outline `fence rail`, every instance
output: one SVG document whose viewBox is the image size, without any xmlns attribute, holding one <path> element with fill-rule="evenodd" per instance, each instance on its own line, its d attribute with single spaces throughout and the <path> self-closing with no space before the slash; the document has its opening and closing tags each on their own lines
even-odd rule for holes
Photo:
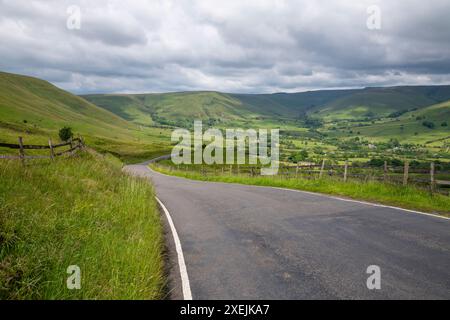
<svg viewBox="0 0 450 320">
<path fill-rule="evenodd" d="M 82 150 L 85 146 L 83 138 L 79 137 L 74 139 L 70 139 L 69 141 L 57 144 L 53 144 L 50 138 L 47 145 L 25 145 L 23 142 L 23 138 L 19 136 L 18 140 L 18 144 L 4 143 L 0 143 L 0 147 L 19 150 L 19 155 L 0 155 L 0 159 L 18 159 L 23 161 L 26 159 L 53 159 L 56 157 L 68 154 L 69 155 L 74 155 L 78 150 Z M 27 155 L 24 150 L 49 150 L 49 155 Z M 55 153 L 55 149 L 59 148 L 67 146 L 71 147 L 67 150 L 56 152 Z"/>
</svg>

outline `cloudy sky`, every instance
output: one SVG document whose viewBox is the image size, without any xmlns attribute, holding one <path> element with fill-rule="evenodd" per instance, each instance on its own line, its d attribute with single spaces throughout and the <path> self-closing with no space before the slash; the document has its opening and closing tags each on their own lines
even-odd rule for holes
<svg viewBox="0 0 450 320">
<path fill-rule="evenodd" d="M 189 90 L 215 90 L 229 92 L 291 92 L 317 89 L 412 84 L 450 84 L 450 0 L 362 0 L 358 1 L 342 0 L 331 1 L 321 0 L 237 0 L 170 1 L 146 0 L 111 1 L 43 0 L 0 0 L 0 70 L 40 77 L 74 93 L 105 92 L 159 92 Z M 380 22 L 372 8 L 374 4 L 380 9 Z M 77 9 L 81 12 L 78 20 Z"/>
</svg>

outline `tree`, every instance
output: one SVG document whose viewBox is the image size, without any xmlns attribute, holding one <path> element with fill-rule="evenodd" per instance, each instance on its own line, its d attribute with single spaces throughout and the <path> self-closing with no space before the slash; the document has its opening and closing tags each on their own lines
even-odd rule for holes
<svg viewBox="0 0 450 320">
<path fill-rule="evenodd" d="M 290 156 L 289 159 L 291 161 L 295 163 L 297 163 L 301 161 L 303 161 L 307 159 L 309 155 L 307 151 L 303 149 L 299 152 L 295 154 Z"/>
<path fill-rule="evenodd" d="M 59 130 L 59 136 L 62 141 L 67 141 L 73 137 L 73 133 L 71 128 L 69 127 L 64 127 Z"/>
<path fill-rule="evenodd" d="M 447 125 L 447 122 L 442 122 L 441 126 L 443 127 L 447 127 L 448 123 Z"/>
</svg>

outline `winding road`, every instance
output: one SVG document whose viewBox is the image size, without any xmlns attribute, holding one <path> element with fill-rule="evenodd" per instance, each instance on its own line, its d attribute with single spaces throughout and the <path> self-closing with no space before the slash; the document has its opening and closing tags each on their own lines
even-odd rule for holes
<svg viewBox="0 0 450 320">
<path fill-rule="evenodd" d="M 379 206 L 312 193 L 264 187 L 195 181 L 161 174 L 150 170 L 145 164 L 125 166 L 124 170 L 131 174 L 146 177 L 152 180 L 159 198 L 169 212 L 180 239 L 193 299 L 450 299 L 450 220 L 399 209 Z M 368 277 L 367 268 L 372 265 L 379 266 L 381 273 L 381 289 L 369 290 L 366 283 Z"/>
</svg>

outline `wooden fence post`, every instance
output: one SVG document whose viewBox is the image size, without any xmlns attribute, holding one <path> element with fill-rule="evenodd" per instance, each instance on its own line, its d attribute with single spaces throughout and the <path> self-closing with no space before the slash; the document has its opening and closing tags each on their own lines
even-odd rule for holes
<svg viewBox="0 0 450 320">
<path fill-rule="evenodd" d="M 348 163 L 348 160 L 345 161 L 344 174 L 344 182 L 348 181 L 347 180 Z"/>
<path fill-rule="evenodd" d="M 240 167 L 238 162 L 237 167 L 237 174 L 239 177 L 240 173 Z"/>
<path fill-rule="evenodd" d="M 430 189 L 432 193 L 434 192 L 435 188 L 435 176 L 434 178 L 435 170 L 435 166 L 434 162 L 431 162 L 430 167 Z"/>
<path fill-rule="evenodd" d="M 232 165 L 230 165 L 229 171 L 230 177 L 232 174 Z"/>
<path fill-rule="evenodd" d="M 387 180 L 387 176 L 388 170 L 387 165 L 387 161 L 384 161 L 384 171 L 383 178 L 385 183 Z"/>
<path fill-rule="evenodd" d="M 73 147 L 73 141 L 72 136 L 69 141 L 69 144 L 71 150 Z M 74 151 L 70 151 L 70 155 L 73 155 Z"/>
<path fill-rule="evenodd" d="M 53 160 L 55 156 L 52 142 L 51 138 L 49 138 L 49 141 L 48 141 L 50 149 L 50 156 L 52 160 Z"/>
<path fill-rule="evenodd" d="M 296 170 L 296 178 L 298 178 L 299 167 L 299 163 L 297 161 Z"/>
<path fill-rule="evenodd" d="M 320 168 L 319 178 L 322 178 L 325 164 L 325 159 L 323 159 L 322 161 L 321 170 Z"/>
<path fill-rule="evenodd" d="M 408 182 L 409 166 L 409 165 L 408 161 L 405 161 L 404 164 L 404 171 L 403 182 L 403 186 L 406 186 Z"/>
<path fill-rule="evenodd" d="M 23 138 L 21 137 L 18 138 L 19 144 L 19 156 L 21 160 L 22 164 L 24 164 L 25 160 L 25 154 L 23 146 Z"/>
<path fill-rule="evenodd" d="M 82 148 L 81 137 L 82 136 L 78 135 L 78 141 L 77 148 L 81 150 Z"/>
</svg>

